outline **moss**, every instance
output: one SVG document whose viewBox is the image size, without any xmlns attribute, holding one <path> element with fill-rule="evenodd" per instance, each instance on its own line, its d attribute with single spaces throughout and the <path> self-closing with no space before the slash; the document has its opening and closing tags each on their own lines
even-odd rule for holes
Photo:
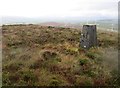
<svg viewBox="0 0 120 88">
<path fill-rule="evenodd" d="M 80 58 L 79 63 L 81 66 L 86 65 L 89 61 L 86 59 L 81 59 Z"/>
<path fill-rule="evenodd" d="M 94 53 L 93 52 L 89 52 L 85 54 L 87 55 L 85 56 L 87 56 L 92 59 L 95 59 L 96 57 Z"/>
</svg>

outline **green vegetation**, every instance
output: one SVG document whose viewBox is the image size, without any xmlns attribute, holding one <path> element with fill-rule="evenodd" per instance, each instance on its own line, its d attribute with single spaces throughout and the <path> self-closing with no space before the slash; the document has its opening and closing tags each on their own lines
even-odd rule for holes
<svg viewBox="0 0 120 88">
<path fill-rule="evenodd" d="M 110 62 L 108 65 L 104 64 L 106 60 L 106 58 L 112 58 L 112 51 L 108 55 L 106 50 L 111 48 L 116 52 L 117 52 L 117 48 L 118 42 L 117 33 L 111 32 L 107 33 L 103 31 L 98 31 L 98 43 L 99 41 L 98 47 L 93 47 L 88 50 L 85 50 L 81 48 L 79 44 L 80 36 L 80 29 L 64 28 L 60 27 L 60 28 L 57 27 L 33 25 L 5 25 L 2 27 L 3 33 L 3 64 L 3 86 L 11 85 L 14 86 L 18 85 L 25 86 L 57 86 L 111 86 L 118 86 L 118 81 L 117 76 L 118 78 L 117 70 L 113 69 L 109 69 L 110 65 L 112 66 Z M 113 57 L 113 61 L 114 63 L 115 58 Z"/>
</svg>

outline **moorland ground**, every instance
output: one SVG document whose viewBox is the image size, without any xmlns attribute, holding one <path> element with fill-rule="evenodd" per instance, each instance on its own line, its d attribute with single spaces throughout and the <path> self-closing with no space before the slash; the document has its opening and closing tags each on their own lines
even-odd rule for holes
<svg viewBox="0 0 120 88">
<path fill-rule="evenodd" d="M 3 25 L 2 28 L 2 52 L 3 56 L 2 61 L 2 66 L 3 86 L 9 85 L 16 86 L 14 85 L 31 86 L 33 85 L 38 86 L 79 86 L 77 85 L 84 86 L 110 86 L 110 85 L 114 86 L 118 85 L 118 81 L 117 76 L 118 78 L 117 69 L 118 69 L 117 62 L 118 38 L 118 34 L 115 32 L 107 32 L 98 30 L 97 32 L 98 40 L 98 46 L 96 47 L 92 47 L 88 50 L 85 50 L 81 48 L 79 43 L 80 41 L 80 29 L 57 27 L 46 26 L 34 25 L 30 24 L 32 25 Z"/>
</svg>

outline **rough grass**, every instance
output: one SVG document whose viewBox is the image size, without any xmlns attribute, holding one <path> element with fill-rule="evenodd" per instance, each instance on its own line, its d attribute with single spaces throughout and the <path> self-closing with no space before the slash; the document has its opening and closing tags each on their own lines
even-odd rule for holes
<svg viewBox="0 0 120 88">
<path fill-rule="evenodd" d="M 111 50 L 111 54 L 109 52 L 105 54 L 106 50 L 108 50 L 112 47 L 115 53 L 117 48 L 117 44 L 118 46 L 117 37 L 117 33 L 111 33 L 113 32 L 107 33 L 102 31 L 98 32 L 98 47 L 93 47 L 88 50 L 85 50 L 81 48 L 79 44 L 80 36 L 80 30 L 76 29 L 66 28 L 57 28 L 48 26 L 30 25 L 4 25 L 2 26 L 3 36 L 3 48 L 2 46 L 3 52 L 3 84 L 4 86 L 9 85 L 22 85 L 22 86 L 26 85 L 33 86 L 31 85 L 38 86 L 79 86 L 77 85 L 84 86 L 103 86 L 118 85 L 117 82 L 113 82 L 116 80 L 116 70 L 112 68 L 109 68 L 109 63 L 105 64 L 102 62 L 108 62 L 108 59 L 106 61 L 106 57 L 108 58 L 108 55 L 112 55 L 112 51 Z M 114 57 L 110 59 L 112 61 Z"/>
</svg>

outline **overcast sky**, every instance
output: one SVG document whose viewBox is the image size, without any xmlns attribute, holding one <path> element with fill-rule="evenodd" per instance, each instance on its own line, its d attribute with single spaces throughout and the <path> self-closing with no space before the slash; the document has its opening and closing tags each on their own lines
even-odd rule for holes
<svg viewBox="0 0 120 88">
<path fill-rule="evenodd" d="M 118 13 L 118 0 L 0 0 L 0 16 L 13 16 L 30 17 L 78 17 L 76 16 L 83 17 L 90 17 L 99 16 L 104 16 L 117 17 Z"/>
</svg>

